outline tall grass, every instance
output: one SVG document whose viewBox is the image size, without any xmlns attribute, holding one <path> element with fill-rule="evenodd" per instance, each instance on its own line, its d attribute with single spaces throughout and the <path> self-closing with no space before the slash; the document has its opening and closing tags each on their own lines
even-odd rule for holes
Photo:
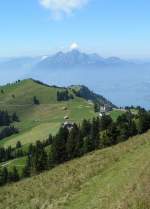
<svg viewBox="0 0 150 209">
<path fill-rule="evenodd" d="M 93 152 L 81 158 L 69 162 L 59 166 L 50 171 L 43 173 L 38 176 L 33 177 L 14 184 L 8 185 L 0 189 L 0 208 L 2 209 L 6 208 L 11 209 L 59 209 L 120 209 L 118 208 L 127 209 L 127 208 L 134 209 L 149 209 L 149 196 L 150 192 L 149 188 L 150 168 L 149 164 L 150 154 L 150 131 L 148 133 L 135 137 L 124 143 L 106 149 Z M 145 185 L 149 185 L 146 188 Z"/>
</svg>

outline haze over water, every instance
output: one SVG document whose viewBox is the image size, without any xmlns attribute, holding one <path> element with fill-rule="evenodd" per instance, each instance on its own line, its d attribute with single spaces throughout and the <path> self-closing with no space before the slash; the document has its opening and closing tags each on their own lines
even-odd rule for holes
<svg viewBox="0 0 150 209">
<path fill-rule="evenodd" d="M 0 71 L 0 84 L 5 84 L 9 82 L 12 82 L 18 79 L 31 78 L 37 79 L 41 81 L 45 82 L 51 85 L 67 86 L 75 84 L 81 84 L 85 85 L 91 89 L 95 92 L 100 94 L 112 101 L 112 102 L 118 106 L 135 105 L 135 106 L 139 105 L 148 109 L 150 109 L 150 74 L 149 69 L 142 66 L 135 69 L 128 68 L 102 68 L 98 70 L 97 69 L 89 70 L 85 70 L 81 69 L 75 70 L 64 69 L 58 70 L 53 71 L 49 70 L 32 71 L 28 70 L 10 70 Z"/>
</svg>

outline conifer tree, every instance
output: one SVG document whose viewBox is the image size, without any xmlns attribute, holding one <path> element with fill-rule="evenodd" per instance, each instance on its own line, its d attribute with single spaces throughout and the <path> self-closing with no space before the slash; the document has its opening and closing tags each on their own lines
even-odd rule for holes
<svg viewBox="0 0 150 209">
<path fill-rule="evenodd" d="M 1 169 L 0 172 L 0 186 L 2 186 L 6 184 L 8 180 L 8 171 L 6 167 L 5 167 Z"/>
<path fill-rule="evenodd" d="M 84 138 L 84 153 L 87 153 L 92 151 L 93 149 L 93 144 L 92 140 L 90 136 L 88 136 Z"/>
<path fill-rule="evenodd" d="M 100 129 L 102 130 L 106 130 L 112 123 L 112 118 L 108 115 L 104 115 L 101 117 L 100 124 Z"/>
<path fill-rule="evenodd" d="M 92 122 L 91 130 L 90 135 L 90 137 L 92 141 L 92 150 L 97 149 L 99 147 L 100 141 L 100 123 L 99 118 L 94 118 Z"/>
<path fill-rule="evenodd" d="M 79 129 L 76 124 L 75 124 L 71 130 L 69 134 L 69 136 L 67 140 L 66 146 L 68 159 L 70 160 L 71 159 L 77 157 L 80 151 L 80 136 Z"/>
<path fill-rule="evenodd" d="M 91 126 L 91 122 L 88 120 L 84 119 L 81 126 L 81 134 L 83 138 L 89 135 L 90 134 Z"/>
<path fill-rule="evenodd" d="M 66 142 L 67 142 L 68 135 L 69 133 L 67 128 L 65 128 L 61 127 L 58 133 L 53 141 L 51 151 L 52 149 L 52 160 L 54 164 L 58 164 L 63 162 L 67 160 Z"/>
<path fill-rule="evenodd" d="M 11 174 L 11 181 L 15 182 L 19 181 L 20 178 L 19 175 L 17 168 L 14 166 Z"/>
<path fill-rule="evenodd" d="M 35 105 L 39 105 L 40 103 L 36 96 L 33 97 L 33 102 Z"/>
<path fill-rule="evenodd" d="M 30 176 L 31 174 L 31 164 L 30 157 L 29 154 L 24 168 L 23 169 L 22 173 L 22 177 L 26 177 L 25 178 Z"/>
<path fill-rule="evenodd" d="M 16 149 L 18 149 L 22 147 L 22 146 L 20 141 L 19 140 L 16 144 Z"/>
<path fill-rule="evenodd" d="M 19 119 L 15 111 L 12 115 L 12 121 L 19 122 Z"/>
<path fill-rule="evenodd" d="M 8 180 L 8 171 L 6 167 L 4 167 L 2 171 L 4 180 L 5 185 L 6 184 Z"/>
</svg>

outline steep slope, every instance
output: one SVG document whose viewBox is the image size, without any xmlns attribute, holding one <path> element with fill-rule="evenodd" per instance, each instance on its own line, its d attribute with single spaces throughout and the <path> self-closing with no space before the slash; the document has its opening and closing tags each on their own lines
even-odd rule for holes
<svg viewBox="0 0 150 209">
<path fill-rule="evenodd" d="M 38 208 L 51 209 L 123 209 L 146 209 L 150 208 L 150 189 L 149 185 L 150 177 L 150 130 L 149 132 L 140 136 L 137 136 L 124 143 L 103 150 L 99 150 L 89 154 L 81 158 L 71 161 L 52 170 L 18 183 L 0 188 L 0 208 L 19 209 L 23 209 L 30 208 L 34 209 Z"/>
<path fill-rule="evenodd" d="M 106 106 L 110 109 L 117 107 L 108 100 L 102 96 L 95 93 L 90 90 L 85 86 L 81 85 L 82 86 L 73 86 L 69 87 L 73 90 L 75 90 L 76 94 L 80 97 L 85 99 L 86 100 L 90 100 L 96 102 L 96 101 L 100 103 L 101 105 L 105 105 Z"/>
</svg>

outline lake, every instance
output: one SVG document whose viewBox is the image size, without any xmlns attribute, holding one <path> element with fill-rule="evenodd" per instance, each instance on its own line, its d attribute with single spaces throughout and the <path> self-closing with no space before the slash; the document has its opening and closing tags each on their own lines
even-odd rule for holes
<svg viewBox="0 0 150 209">
<path fill-rule="evenodd" d="M 4 72 L 1 70 L 0 72 L 1 84 L 14 81 L 18 79 L 31 78 L 37 79 L 41 81 L 45 82 L 51 85 L 68 86 L 74 84 L 80 84 L 88 86 L 93 91 L 102 95 L 111 101 L 118 106 L 135 105 L 135 106 L 139 105 L 145 107 L 146 109 L 150 109 L 150 70 L 148 67 L 140 66 L 136 69 L 132 68 L 115 68 L 107 67 L 99 69 L 78 69 L 70 70 L 66 69 L 54 70 L 27 70 L 8 70 Z"/>
</svg>

